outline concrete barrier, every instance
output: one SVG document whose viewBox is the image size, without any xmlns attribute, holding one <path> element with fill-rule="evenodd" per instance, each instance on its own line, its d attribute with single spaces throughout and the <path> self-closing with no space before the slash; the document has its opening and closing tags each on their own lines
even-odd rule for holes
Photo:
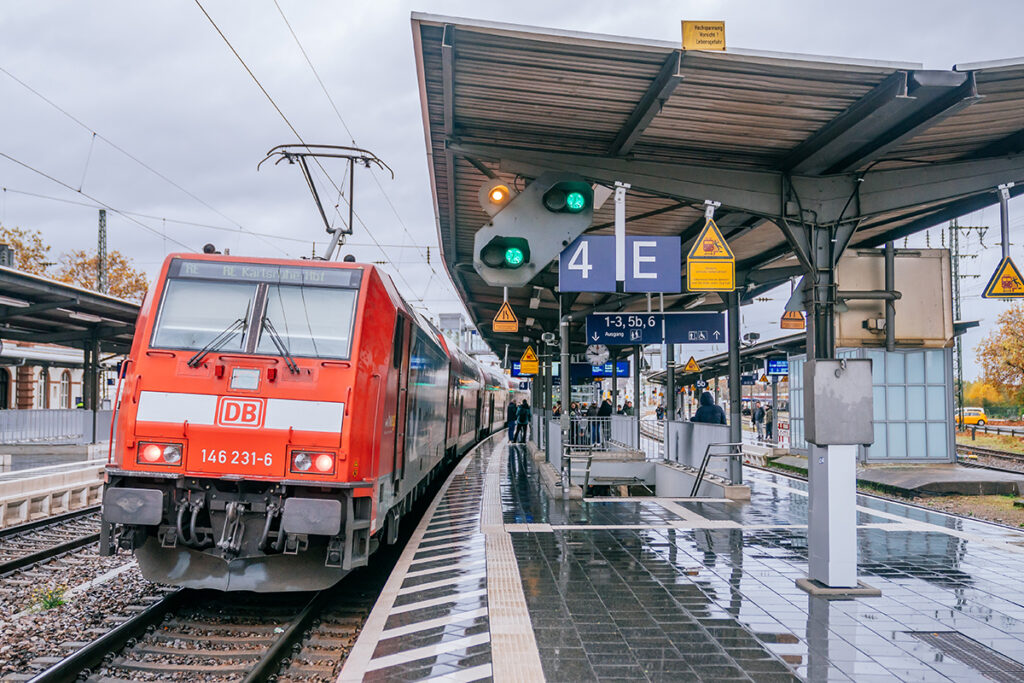
<svg viewBox="0 0 1024 683">
<path fill-rule="evenodd" d="M 5 473 L 0 479 L 0 529 L 100 504 L 101 499 L 105 461 L 87 463 L 70 469 L 68 465 L 58 465 Z"/>
</svg>

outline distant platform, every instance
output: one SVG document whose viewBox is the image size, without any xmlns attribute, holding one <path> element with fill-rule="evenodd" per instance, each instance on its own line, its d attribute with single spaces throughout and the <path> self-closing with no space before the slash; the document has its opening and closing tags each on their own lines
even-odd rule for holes
<svg viewBox="0 0 1024 683">
<path fill-rule="evenodd" d="M 790 681 L 801 680 L 905 681 L 1024 680 L 1024 532 L 863 495 L 857 496 L 860 579 L 881 590 L 881 597 L 833 600 L 807 595 L 793 581 L 807 575 L 807 483 L 781 475 L 745 469 L 751 501 L 643 497 L 566 500 L 548 495 L 527 448 L 493 437 L 466 456 L 421 523 L 351 653 L 340 680 L 491 680 Z"/>
<path fill-rule="evenodd" d="M 953 464 L 909 464 L 905 465 L 882 465 L 858 468 L 857 476 L 859 480 L 895 489 L 910 494 L 943 495 L 955 494 L 962 495 L 1024 495 L 1024 474 Z M 805 458 L 798 456 L 785 456 L 774 461 L 806 471 L 807 463 Z"/>
</svg>

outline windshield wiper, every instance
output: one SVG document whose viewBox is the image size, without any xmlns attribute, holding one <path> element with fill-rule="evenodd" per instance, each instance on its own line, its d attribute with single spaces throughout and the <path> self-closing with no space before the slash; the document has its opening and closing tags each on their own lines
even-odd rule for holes
<svg viewBox="0 0 1024 683">
<path fill-rule="evenodd" d="M 246 319 L 240 318 L 233 322 L 187 361 L 187 365 L 194 368 L 199 366 L 203 359 L 206 355 L 219 349 L 225 345 L 233 337 L 236 332 L 240 332 L 244 330 L 246 325 Z"/>
<path fill-rule="evenodd" d="M 281 356 L 283 357 L 288 368 L 292 373 L 297 374 L 300 372 L 296 363 L 289 351 L 286 344 L 277 331 L 268 317 L 263 316 L 263 325 Z"/>
</svg>

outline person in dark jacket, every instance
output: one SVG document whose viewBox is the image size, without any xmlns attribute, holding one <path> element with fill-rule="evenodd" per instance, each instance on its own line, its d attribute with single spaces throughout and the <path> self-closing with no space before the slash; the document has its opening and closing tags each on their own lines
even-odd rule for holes
<svg viewBox="0 0 1024 683">
<path fill-rule="evenodd" d="M 519 407 L 514 400 L 509 402 L 507 409 L 507 419 L 508 437 L 510 442 L 514 442 L 515 438 L 515 426 Z"/>
<path fill-rule="evenodd" d="M 691 419 L 692 422 L 715 424 L 727 424 L 724 410 L 719 406 L 715 405 L 713 395 L 706 391 L 701 394 L 699 401 L 700 405 L 693 417 Z"/>
<path fill-rule="evenodd" d="M 532 416 L 531 410 L 527 400 L 524 399 L 518 409 L 516 421 L 517 425 L 515 439 L 518 443 L 525 443 L 527 429 Z"/>
<path fill-rule="evenodd" d="M 609 399 L 605 399 L 598 410 L 597 413 L 599 427 L 597 431 L 598 442 L 607 440 L 610 436 L 611 421 L 610 419 L 613 414 L 614 410 L 612 403 Z"/>
</svg>

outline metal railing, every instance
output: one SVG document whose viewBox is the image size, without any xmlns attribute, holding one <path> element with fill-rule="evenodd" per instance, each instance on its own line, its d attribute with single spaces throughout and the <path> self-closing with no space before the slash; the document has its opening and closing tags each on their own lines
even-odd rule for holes
<svg viewBox="0 0 1024 683">
<path fill-rule="evenodd" d="M 26 410 L 0 410 L 0 443 L 7 444 L 35 443 L 72 444 L 83 443 L 86 436 L 92 439 L 92 412 L 72 409 L 28 409 Z"/>
<path fill-rule="evenodd" d="M 696 497 L 704 477 L 707 472 L 707 467 L 711 457 L 718 457 L 727 458 L 738 457 L 742 458 L 743 454 L 742 448 L 743 444 L 739 442 L 730 442 L 728 443 L 711 443 L 707 444 L 704 454 L 691 491 L 690 497 Z M 712 449 L 718 449 L 722 448 L 729 449 L 725 452 L 719 453 L 712 452 Z"/>
<path fill-rule="evenodd" d="M 988 423 L 984 425 L 962 425 L 957 420 L 957 429 L 960 431 L 969 431 L 973 441 L 977 432 L 987 434 L 1006 435 L 1024 438 L 1024 427 L 1020 427 L 992 425 Z"/>
</svg>

